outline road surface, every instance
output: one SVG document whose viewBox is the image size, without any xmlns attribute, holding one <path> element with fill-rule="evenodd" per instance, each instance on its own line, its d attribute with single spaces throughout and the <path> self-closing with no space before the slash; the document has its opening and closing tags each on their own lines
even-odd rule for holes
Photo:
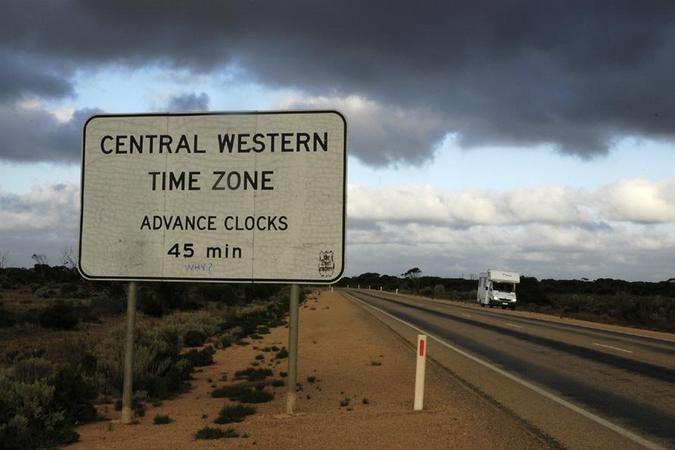
<svg viewBox="0 0 675 450">
<path fill-rule="evenodd" d="M 373 310 L 401 333 L 411 336 L 421 331 L 432 337 L 429 346 L 429 355 L 470 388 L 489 398 L 497 407 L 505 409 L 522 418 L 524 424 L 547 439 L 552 447 L 581 448 L 675 448 L 675 339 L 642 336 L 626 328 L 621 332 L 534 317 L 530 314 L 479 307 L 475 305 L 437 301 L 377 291 L 346 289 L 342 293 Z"/>
</svg>

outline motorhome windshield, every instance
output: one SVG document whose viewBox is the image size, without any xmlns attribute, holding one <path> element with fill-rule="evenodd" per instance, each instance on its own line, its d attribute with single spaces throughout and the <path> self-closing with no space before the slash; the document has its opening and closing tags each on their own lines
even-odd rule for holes
<svg viewBox="0 0 675 450">
<path fill-rule="evenodd" d="M 492 287 L 494 291 L 507 292 L 514 292 L 515 290 L 515 285 L 511 283 L 508 283 L 494 282 Z"/>
</svg>

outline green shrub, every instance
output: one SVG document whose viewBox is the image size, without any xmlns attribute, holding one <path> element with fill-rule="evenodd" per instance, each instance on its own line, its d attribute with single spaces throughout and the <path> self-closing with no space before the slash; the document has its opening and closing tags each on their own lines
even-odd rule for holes
<svg viewBox="0 0 675 450">
<path fill-rule="evenodd" d="M 153 420 L 154 425 L 159 425 L 168 424 L 172 422 L 172 419 L 167 415 L 156 415 Z"/>
<path fill-rule="evenodd" d="M 58 288 L 60 295 L 66 297 L 73 297 L 73 295 L 77 295 L 78 287 L 79 287 L 77 284 L 73 283 L 62 283 Z"/>
<path fill-rule="evenodd" d="M 56 300 L 53 304 L 42 310 L 39 314 L 38 321 L 40 325 L 46 328 L 64 330 L 71 330 L 76 327 L 80 320 L 76 313 L 75 308 L 70 304 L 62 300 Z"/>
<path fill-rule="evenodd" d="M 138 330 L 135 344 L 134 359 L 134 387 L 139 390 L 144 390 L 152 397 L 163 399 L 168 397 L 171 393 L 181 390 L 184 385 L 184 380 L 189 378 L 193 365 L 190 360 L 180 355 L 180 347 L 181 338 L 173 327 L 157 327 L 149 331 Z M 121 328 L 99 343 L 96 350 L 98 357 L 98 371 L 102 378 L 103 392 L 110 394 L 120 393 L 122 389 L 124 361 L 124 329 Z"/>
<path fill-rule="evenodd" d="M 75 442 L 79 437 L 73 427 L 75 420 L 62 405 L 55 396 L 56 387 L 50 381 L 56 368 L 49 369 L 49 364 L 38 360 L 24 363 L 19 375 L 7 370 L 0 371 L 0 447 L 7 449 L 34 449 L 40 447 L 48 447 Z M 14 376 L 26 377 L 24 381 Z M 35 370 L 28 367 L 34 364 Z"/>
<path fill-rule="evenodd" d="M 242 422 L 246 416 L 250 415 L 255 414 L 256 410 L 254 407 L 240 404 L 236 404 L 234 405 L 228 405 L 222 408 L 214 422 L 218 424 L 222 424 Z"/>
<path fill-rule="evenodd" d="M 53 381 L 55 388 L 54 401 L 65 412 L 66 416 L 79 422 L 87 422 L 95 419 L 97 414 L 94 404 L 98 396 L 99 392 L 97 377 L 93 374 L 87 374 L 84 368 L 80 365 L 76 366 L 67 366 L 60 368 L 54 377 Z"/>
<path fill-rule="evenodd" d="M 263 380 L 267 377 L 272 376 L 273 374 L 272 370 L 265 368 L 255 368 L 249 367 L 248 369 L 240 370 L 235 372 L 235 379 L 245 379 L 249 381 Z"/>
<path fill-rule="evenodd" d="M 276 354 L 275 359 L 283 359 L 288 357 L 288 351 L 284 348 L 283 348 Z"/>
<path fill-rule="evenodd" d="M 183 337 L 184 346 L 189 347 L 197 347 L 203 345 L 207 339 L 207 335 L 203 331 L 197 330 L 188 330 Z"/>
<path fill-rule="evenodd" d="M 145 400 L 147 395 L 144 391 L 141 391 L 143 394 L 139 396 L 138 393 L 135 393 L 131 400 L 131 408 L 134 412 L 134 416 L 139 417 L 144 417 L 146 410 L 143 400 Z M 118 399 L 115 401 L 114 408 L 117 411 L 121 411 L 123 407 L 123 399 Z"/>
<path fill-rule="evenodd" d="M 126 310 L 126 297 L 123 296 L 119 297 L 115 297 L 103 292 L 102 293 L 98 293 L 92 296 L 90 302 L 90 308 L 94 314 L 103 315 L 118 315 L 124 313 Z"/>
<path fill-rule="evenodd" d="M 205 439 L 209 439 L 232 438 L 240 436 L 234 429 L 230 428 L 224 430 L 217 428 L 207 426 L 197 431 L 195 435 L 196 439 L 204 440 Z"/>
<path fill-rule="evenodd" d="M 213 355 L 215 354 L 215 350 L 211 345 L 201 350 L 197 350 L 193 349 L 183 355 L 183 357 L 191 362 L 193 367 L 198 367 L 207 366 L 213 364 Z"/>
<path fill-rule="evenodd" d="M 53 377 L 56 371 L 56 365 L 50 361 L 40 357 L 30 357 L 16 362 L 12 368 L 12 378 L 20 383 L 33 384 L 39 381 L 49 379 Z"/>
<path fill-rule="evenodd" d="M 147 315 L 153 317 L 162 317 L 167 311 L 164 305 L 159 298 L 153 295 L 149 294 L 145 294 L 139 293 L 138 304 L 138 310 Z"/>
<path fill-rule="evenodd" d="M 34 295 L 41 298 L 52 298 L 58 295 L 58 291 L 57 288 L 50 284 L 44 286 L 38 287 L 34 290 Z"/>
<path fill-rule="evenodd" d="M 222 336 L 218 341 L 217 345 L 219 348 L 224 349 L 230 347 L 232 344 L 229 338 L 225 336 Z"/>
<path fill-rule="evenodd" d="M 8 310 L 1 306 L 0 307 L 0 328 L 4 328 L 13 326 L 17 323 L 17 319 L 14 313 Z"/>
<path fill-rule="evenodd" d="M 222 387 L 213 391 L 210 396 L 217 398 L 227 398 L 233 401 L 238 401 L 242 403 L 262 403 L 270 401 L 274 398 L 274 394 L 263 390 L 265 384 L 239 383 L 233 385 Z"/>
</svg>

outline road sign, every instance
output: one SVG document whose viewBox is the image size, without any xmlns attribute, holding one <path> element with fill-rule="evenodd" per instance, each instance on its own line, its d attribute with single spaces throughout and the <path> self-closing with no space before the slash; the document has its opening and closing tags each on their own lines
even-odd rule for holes
<svg viewBox="0 0 675 450">
<path fill-rule="evenodd" d="M 333 283 L 341 277 L 344 265 L 346 157 L 346 124 L 342 115 L 334 111 L 304 111 L 298 112 L 101 115 L 90 118 L 84 126 L 83 138 L 81 215 L 79 261 L 80 272 L 87 279 L 320 283 Z"/>
</svg>

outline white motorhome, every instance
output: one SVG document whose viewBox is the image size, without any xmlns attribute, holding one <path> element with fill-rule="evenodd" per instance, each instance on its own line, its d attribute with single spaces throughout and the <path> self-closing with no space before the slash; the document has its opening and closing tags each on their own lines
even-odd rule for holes
<svg viewBox="0 0 675 450">
<path fill-rule="evenodd" d="M 487 305 L 490 307 L 497 306 L 502 306 L 502 308 L 508 308 L 515 309 L 517 300 L 516 293 L 516 286 L 520 281 L 520 276 L 518 273 L 495 270 L 489 270 L 484 273 L 480 273 L 477 294 L 477 302 L 483 307 Z"/>
</svg>

